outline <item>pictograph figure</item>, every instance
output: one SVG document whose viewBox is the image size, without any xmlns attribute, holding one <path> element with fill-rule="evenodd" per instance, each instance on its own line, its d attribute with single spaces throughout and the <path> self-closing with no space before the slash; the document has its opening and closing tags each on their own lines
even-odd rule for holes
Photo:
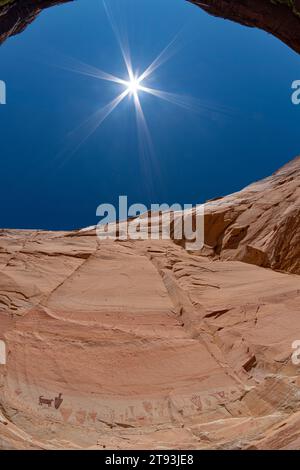
<svg viewBox="0 0 300 470">
<path fill-rule="evenodd" d="M 55 409 L 59 409 L 59 408 L 61 405 L 63 401 L 62 397 L 62 393 L 58 393 L 60 394 L 56 397 L 55 398 L 54 403 Z"/>
<path fill-rule="evenodd" d="M 39 399 L 39 405 L 41 406 L 45 404 L 46 406 L 47 404 L 49 408 L 50 407 L 52 406 L 52 401 L 53 403 L 54 399 L 47 399 L 42 396 L 40 396 Z"/>
</svg>

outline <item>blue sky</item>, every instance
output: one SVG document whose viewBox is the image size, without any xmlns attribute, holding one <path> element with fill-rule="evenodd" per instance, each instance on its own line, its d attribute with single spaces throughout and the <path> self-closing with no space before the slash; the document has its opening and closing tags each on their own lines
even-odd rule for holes
<svg viewBox="0 0 300 470">
<path fill-rule="evenodd" d="M 194 204 L 239 190 L 244 186 L 271 173 L 299 153 L 300 108 L 291 104 L 291 83 L 300 77 L 300 57 L 283 44 L 266 33 L 212 17 L 184 0 L 110 0 L 112 10 L 127 30 L 135 69 L 143 71 L 179 31 L 179 49 L 171 59 L 155 72 L 150 82 L 153 87 L 193 97 L 198 105 L 197 112 L 191 112 L 142 93 L 141 100 L 154 146 L 151 164 L 142 160 L 139 151 L 135 114 L 132 99 L 127 98 L 80 148 L 74 152 L 80 135 L 74 129 L 123 90 L 119 85 L 74 73 L 64 69 L 71 57 L 122 77 L 126 74 L 119 48 L 100 0 L 80 0 L 44 11 L 22 34 L 9 39 L 0 49 L 0 79 L 7 82 L 7 106 L 0 106 L 1 134 L 1 227 L 16 228 L 68 229 L 90 225 L 96 222 L 96 207 L 102 203 L 117 204 L 118 195 L 128 195 L 129 203 L 169 203 Z M 230 110 L 225 113 L 208 111 L 198 103 L 205 103 L 214 108 Z"/>
</svg>

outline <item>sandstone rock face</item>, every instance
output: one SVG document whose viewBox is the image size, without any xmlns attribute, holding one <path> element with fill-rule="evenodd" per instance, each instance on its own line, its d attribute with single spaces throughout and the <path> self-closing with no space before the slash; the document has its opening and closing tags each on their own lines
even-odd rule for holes
<svg viewBox="0 0 300 470">
<path fill-rule="evenodd" d="M 235 21 L 243 25 L 253 27 L 257 27 L 266 31 L 274 35 L 284 42 L 290 47 L 299 53 L 300 51 L 300 0 L 187 0 L 203 9 L 212 15 Z"/>
<path fill-rule="evenodd" d="M 4 42 L 8 37 L 22 32 L 39 14 L 44 9 L 61 3 L 65 3 L 72 0 L 5 0 L 0 3 L 0 44 Z"/>
<path fill-rule="evenodd" d="M 296 158 L 270 177 L 249 186 L 240 192 L 218 200 L 207 203 L 205 209 L 205 226 L 206 232 L 205 241 L 213 256 L 223 260 L 238 260 L 286 272 L 300 274 L 300 158 Z"/>
<path fill-rule="evenodd" d="M 74 232 L 49 232 L 4 230 L 0 231 L 0 339 L 6 347 L 6 364 L 0 366 L 0 447 L 5 449 L 119 448 L 238 449 L 252 448 L 277 449 L 300 448 L 300 366 L 291 360 L 292 344 L 300 338 L 299 240 L 300 160 L 296 159 L 274 175 L 235 194 L 206 204 L 206 252 L 191 253 L 185 250 L 183 241 L 179 244 L 169 240 L 99 241 L 93 229 Z"/>
</svg>

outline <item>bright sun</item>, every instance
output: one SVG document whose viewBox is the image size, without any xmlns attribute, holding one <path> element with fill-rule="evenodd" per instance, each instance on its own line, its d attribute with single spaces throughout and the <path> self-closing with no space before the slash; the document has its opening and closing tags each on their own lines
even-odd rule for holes
<svg viewBox="0 0 300 470">
<path fill-rule="evenodd" d="M 140 81 L 138 78 L 134 77 L 132 77 L 126 84 L 128 92 L 134 95 L 137 95 L 139 90 L 141 90 Z"/>
<path fill-rule="evenodd" d="M 177 34 L 173 40 L 168 44 L 145 70 L 140 75 L 140 70 L 133 68 L 132 61 L 126 38 L 123 40 L 118 25 L 115 21 L 110 8 L 106 3 L 113 3 L 103 0 L 103 4 L 114 33 L 119 44 L 126 68 L 126 78 L 122 78 L 118 77 L 92 66 L 75 61 L 75 65 L 69 70 L 99 79 L 119 84 L 123 89 L 121 93 L 100 109 L 81 125 L 87 127 L 87 134 L 84 138 L 84 140 L 95 131 L 120 104 L 127 97 L 131 97 L 136 111 L 137 123 L 139 137 L 142 143 L 141 148 L 145 159 L 145 152 L 153 153 L 153 148 L 150 132 L 140 99 L 140 94 L 147 94 L 181 107 L 185 109 L 189 109 L 193 110 L 197 108 L 195 104 L 183 96 L 157 89 L 151 88 L 147 86 L 147 81 L 154 73 L 161 66 L 172 57 L 179 35 Z"/>
</svg>

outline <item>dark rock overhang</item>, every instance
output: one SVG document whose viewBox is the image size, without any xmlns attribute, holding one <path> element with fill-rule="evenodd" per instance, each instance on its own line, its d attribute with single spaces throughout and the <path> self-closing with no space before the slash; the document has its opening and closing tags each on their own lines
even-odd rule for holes
<svg viewBox="0 0 300 470">
<path fill-rule="evenodd" d="M 38 15 L 43 9 L 56 5 L 68 2 L 73 0 L 2 0 L 2 3 L 0 0 L 0 44 L 4 42 L 8 37 L 22 32 Z"/>
<path fill-rule="evenodd" d="M 210 14 L 215 16 L 234 21 L 246 26 L 259 28 L 268 32 L 278 38 L 299 53 L 300 51 L 300 0 L 185 0 L 198 6 Z M 0 44 L 4 42 L 7 38 L 23 31 L 37 16 L 44 9 L 56 5 L 68 2 L 72 0 L 0 0 Z"/>
<path fill-rule="evenodd" d="M 278 38 L 299 53 L 300 51 L 300 0 L 186 0 L 198 6 L 210 14 L 215 16 L 234 21 L 249 27 L 256 27 L 266 31 Z"/>
</svg>

